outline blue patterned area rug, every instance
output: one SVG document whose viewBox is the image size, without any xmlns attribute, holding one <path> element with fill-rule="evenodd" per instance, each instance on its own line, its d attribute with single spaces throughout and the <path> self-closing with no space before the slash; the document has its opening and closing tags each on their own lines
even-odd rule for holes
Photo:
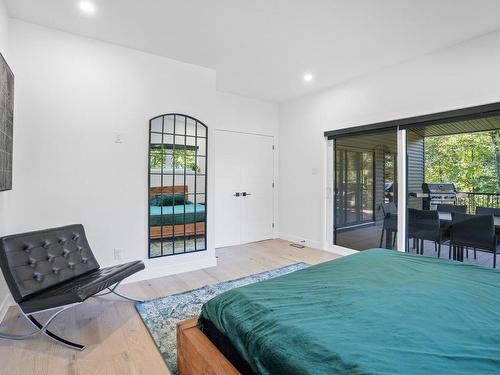
<svg viewBox="0 0 500 375">
<path fill-rule="evenodd" d="M 224 292 L 234 288 L 265 280 L 287 274 L 302 269 L 307 268 L 309 265 L 305 263 L 297 263 L 291 265 L 252 275 L 237 279 L 204 286 L 204 287 L 180 293 L 141 303 L 136 303 L 136 308 L 150 333 L 167 365 L 173 374 L 177 374 L 176 361 L 176 326 L 178 322 L 199 316 L 203 304 L 214 297 Z"/>
</svg>

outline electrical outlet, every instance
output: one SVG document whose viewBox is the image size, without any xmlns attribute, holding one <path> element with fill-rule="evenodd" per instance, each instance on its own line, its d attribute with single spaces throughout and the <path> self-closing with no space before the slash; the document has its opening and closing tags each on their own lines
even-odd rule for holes
<svg viewBox="0 0 500 375">
<path fill-rule="evenodd" d="M 114 251 L 114 260 L 121 260 L 122 258 L 123 253 L 123 249 L 119 248 L 115 248 Z"/>
</svg>

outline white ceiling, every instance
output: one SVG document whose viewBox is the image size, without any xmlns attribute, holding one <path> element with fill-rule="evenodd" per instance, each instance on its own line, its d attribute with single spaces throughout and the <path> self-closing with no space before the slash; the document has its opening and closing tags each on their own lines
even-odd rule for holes
<svg viewBox="0 0 500 375">
<path fill-rule="evenodd" d="M 176 0 L 94 0 L 99 11 L 93 16 L 83 16 L 77 8 L 78 0 L 5 0 L 12 17 L 187 62 L 216 69 L 218 89 L 254 97 L 279 101 L 324 88 L 457 43 L 500 28 L 500 0 Z M 315 78 L 312 83 L 305 83 L 302 78 L 305 72 L 311 72 Z"/>
</svg>

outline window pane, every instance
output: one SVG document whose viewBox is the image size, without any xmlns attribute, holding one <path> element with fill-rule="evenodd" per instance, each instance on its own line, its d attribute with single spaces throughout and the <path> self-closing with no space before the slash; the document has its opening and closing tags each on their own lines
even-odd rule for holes
<svg viewBox="0 0 500 375">
<path fill-rule="evenodd" d="M 174 134 L 174 116 L 172 115 L 168 115 L 170 116 L 165 116 L 164 121 L 164 133 Z"/>
<path fill-rule="evenodd" d="M 386 185 L 385 180 L 390 176 L 395 177 L 394 172 L 391 176 L 385 172 L 387 164 L 386 156 L 387 152 L 395 159 L 397 151 L 397 142 L 396 131 L 386 131 L 378 133 L 363 135 L 356 135 L 335 139 L 334 183 L 335 191 L 334 232 L 335 244 L 349 248 L 360 250 L 379 247 L 391 247 L 397 231 L 397 214 L 396 202 L 391 202 L 394 206 L 392 212 L 391 220 L 387 220 L 383 210 L 387 210 L 385 198 Z M 396 180 L 392 183 L 396 186 Z"/>
<path fill-rule="evenodd" d="M 187 124 L 187 130 L 186 134 L 191 136 L 195 136 L 196 134 L 196 124 L 194 120 L 189 118 L 188 117 Z"/>
<path fill-rule="evenodd" d="M 162 144 L 163 141 L 162 134 L 155 133 L 151 133 L 151 144 L 154 145 L 158 145 Z"/>
<path fill-rule="evenodd" d="M 197 146 L 198 146 L 197 150 L 197 154 L 200 156 L 205 156 L 207 155 L 206 150 L 206 139 L 200 139 L 198 138 Z"/>
<path fill-rule="evenodd" d="M 171 239 L 167 239 L 163 240 L 163 249 L 162 256 L 174 254 L 173 253 L 173 240 Z"/>
<path fill-rule="evenodd" d="M 198 123 L 197 128 L 197 136 L 200 137 L 206 137 L 206 127 L 203 125 Z"/>
<path fill-rule="evenodd" d="M 198 156 L 196 160 L 197 169 L 197 173 L 200 174 L 206 174 L 206 157 L 204 157 Z"/>
<path fill-rule="evenodd" d="M 162 131 L 162 117 L 160 117 L 153 120 L 152 119 L 151 126 L 151 130 L 152 132 L 156 132 L 161 133 Z"/>
</svg>

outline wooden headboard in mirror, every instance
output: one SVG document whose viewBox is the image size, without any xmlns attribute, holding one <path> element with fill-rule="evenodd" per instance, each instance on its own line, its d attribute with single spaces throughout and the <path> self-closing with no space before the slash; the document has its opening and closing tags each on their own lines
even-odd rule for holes
<svg viewBox="0 0 500 375">
<path fill-rule="evenodd" d="M 188 199 L 188 186 L 186 185 L 178 185 L 174 186 L 154 187 L 150 187 L 150 195 L 165 194 L 180 193 L 184 193 L 187 201 Z"/>
</svg>

